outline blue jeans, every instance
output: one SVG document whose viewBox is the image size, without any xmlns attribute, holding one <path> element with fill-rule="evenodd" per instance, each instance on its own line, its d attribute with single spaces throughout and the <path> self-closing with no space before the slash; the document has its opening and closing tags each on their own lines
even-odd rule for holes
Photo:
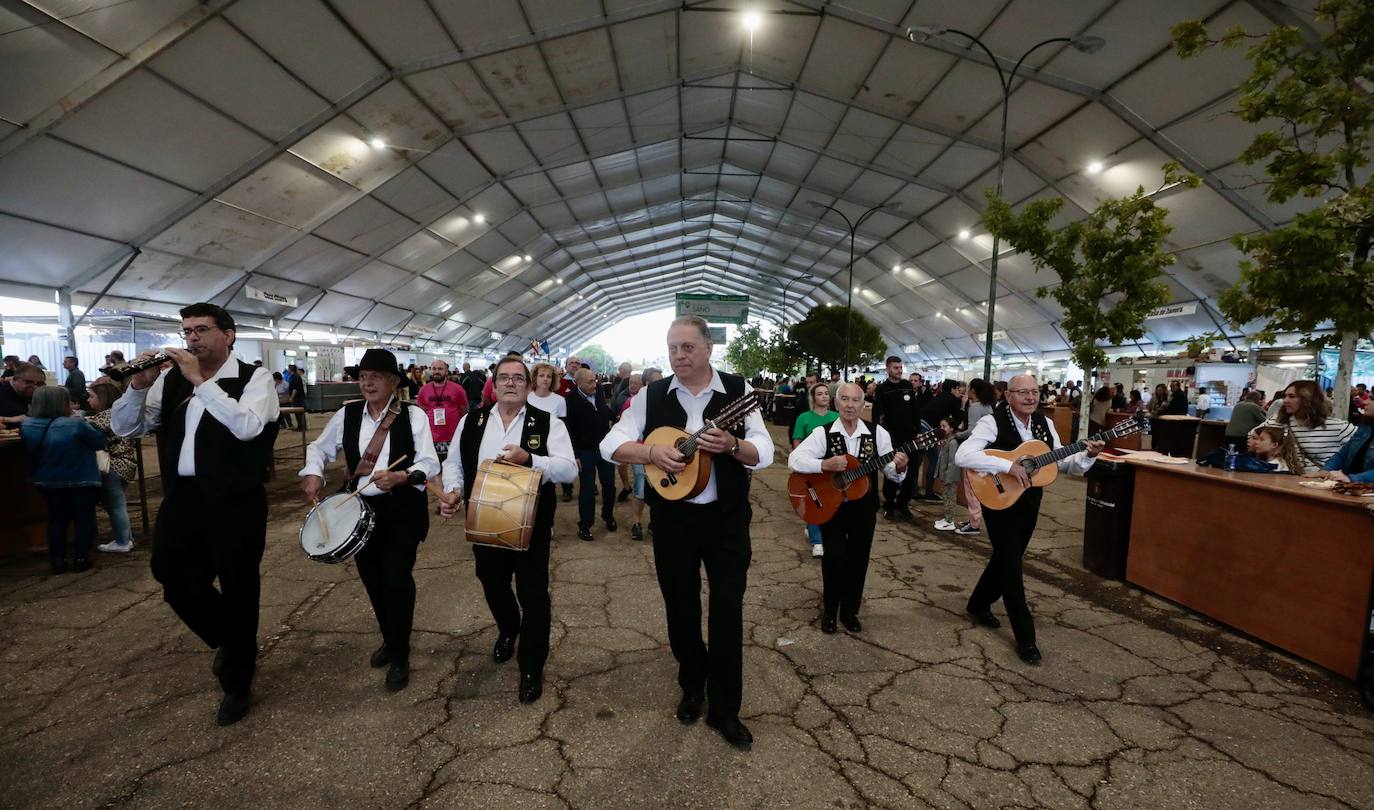
<svg viewBox="0 0 1374 810">
<path fill-rule="evenodd" d="M 815 525 L 807 524 L 807 533 L 811 545 L 818 545 L 822 543 L 821 531 L 819 525 Z"/>
<path fill-rule="evenodd" d="M 579 475 L 579 528 L 590 528 L 594 521 L 596 492 L 596 479 L 600 478 L 602 507 L 601 512 L 603 520 L 612 519 L 616 494 L 615 481 L 615 465 L 611 462 L 602 460 L 599 451 L 595 448 L 574 450 L 581 467 Z"/>
<path fill-rule="evenodd" d="M 109 471 L 102 474 L 102 491 L 100 503 L 109 517 L 114 535 L 114 541 L 121 545 L 128 545 L 132 542 L 131 525 L 128 513 L 125 491 L 126 483 L 116 472 Z"/>
</svg>

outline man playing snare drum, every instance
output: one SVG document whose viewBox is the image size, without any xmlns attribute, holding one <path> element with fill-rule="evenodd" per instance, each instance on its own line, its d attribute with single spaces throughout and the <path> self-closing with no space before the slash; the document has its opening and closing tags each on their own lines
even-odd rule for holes
<svg viewBox="0 0 1374 810">
<path fill-rule="evenodd" d="M 569 435 L 562 421 L 541 409 L 525 404 L 530 385 L 529 370 L 519 357 L 509 357 L 497 363 L 492 381 L 496 404 L 468 412 L 460 423 L 442 470 L 446 498 L 441 505 L 441 515 L 449 518 L 458 512 L 460 503 L 471 507 L 472 486 L 482 461 L 494 459 L 543 471 L 529 550 L 519 551 L 482 545 L 473 545 L 476 572 L 499 632 L 492 655 L 498 664 L 512 658 L 517 635 L 520 639 L 518 658 L 520 671 L 518 694 L 520 703 L 533 703 L 542 695 L 542 672 L 548 654 L 551 623 L 549 587 L 549 555 L 556 501 L 554 484 L 573 482 L 578 472 Z M 515 592 L 510 588 L 514 576 Z"/>
</svg>

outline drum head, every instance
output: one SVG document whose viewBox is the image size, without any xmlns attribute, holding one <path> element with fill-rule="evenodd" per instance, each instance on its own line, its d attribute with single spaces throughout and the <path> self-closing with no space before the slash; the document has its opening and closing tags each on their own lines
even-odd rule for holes
<svg viewBox="0 0 1374 810">
<path fill-rule="evenodd" d="M 305 553 L 313 558 L 330 557 L 350 542 L 363 516 L 364 505 L 360 499 L 343 493 L 337 493 L 326 498 L 311 510 L 300 533 L 301 544 Z"/>
</svg>

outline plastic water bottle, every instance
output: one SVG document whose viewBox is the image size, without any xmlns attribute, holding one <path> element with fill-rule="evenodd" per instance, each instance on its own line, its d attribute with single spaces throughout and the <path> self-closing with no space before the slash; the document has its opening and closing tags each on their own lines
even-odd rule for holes
<svg viewBox="0 0 1374 810">
<path fill-rule="evenodd" d="M 1238 454 L 1234 446 L 1229 445 L 1228 444 L 1225 457 L 1225 469 L 1229 471 L 1236 471 Z"/>
</svg>

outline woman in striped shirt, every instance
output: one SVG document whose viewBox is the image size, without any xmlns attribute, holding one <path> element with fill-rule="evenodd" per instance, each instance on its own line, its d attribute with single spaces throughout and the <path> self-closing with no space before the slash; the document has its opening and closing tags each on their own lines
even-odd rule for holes
<svg viewBox="0 0 1374 810">
<path fill-rule="evenodd" d="M 1331 404 L 1317 383 L 1309 380 L 1297 380 L 1285 389 L 1281 400 L 1274 403 L 1269 412 L 1269 422 L 1289 429 L 1297 443 L 1305 474 L 1317 473 L 1356 431 L 1356 427 L 1345 420 L 1330 419 Z"/>
</svg>

